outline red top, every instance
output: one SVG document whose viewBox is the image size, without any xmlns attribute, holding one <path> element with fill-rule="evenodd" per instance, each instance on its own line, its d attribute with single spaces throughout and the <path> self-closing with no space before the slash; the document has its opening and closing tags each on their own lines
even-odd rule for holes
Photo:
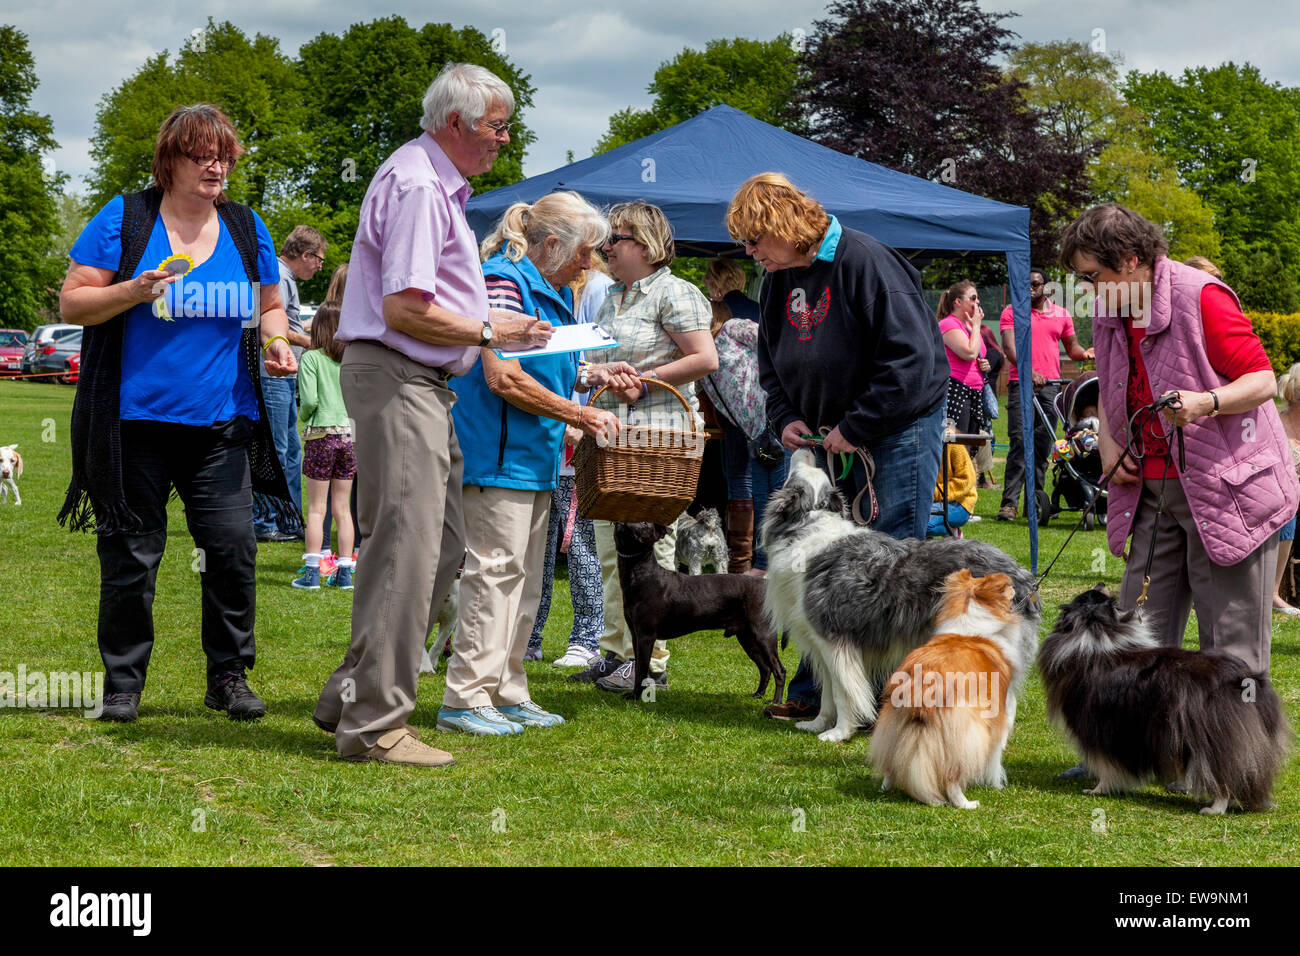
<svg viewBox="0 0 1300 956">
<path fill-rule="evenodd" d="M 1272 371 L 1272 366 L 1248 318 L 1242 313 L 1231 294 L 1217 284 L 1208 284 L 1202 289 L 1200 303 L 1206 353 L 1212 368 L 1231 382 L 1253 371 Z M 1176 465 L 1166 459 L 1167 446 L 1163 435 L 1172 427 L 1163 416 L 1144 413 L 1135 421 L 1146 452 L 1141 471 L 1143 478 L 1177 477 Z M 1134 328 L 1128 319 L 1127 324 L 1130 373 L 1127 392 L 1127 409 L 1131 420 L 1137 409 L 1150 404 L 1154 399 L 1139 346 L 1145 334 L 1145 328 Z"/>
</svg>

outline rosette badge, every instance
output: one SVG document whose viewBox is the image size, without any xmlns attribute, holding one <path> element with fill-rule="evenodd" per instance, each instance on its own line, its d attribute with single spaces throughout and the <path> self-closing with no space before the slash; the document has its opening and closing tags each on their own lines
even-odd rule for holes
<svg viewBox="0 0 1300 956">
<path fill-rule="evenodd" d="M 173 275 L 183 276 L 194 268 L 194 260 L 186 254 L 173 254 L 162 261 L 157 268 L 160 271 Z M 153 311 L 155 316 L 166 321 L 174 321 L 166 303 L 166 294 L 153 302 Z"/>
</svg>

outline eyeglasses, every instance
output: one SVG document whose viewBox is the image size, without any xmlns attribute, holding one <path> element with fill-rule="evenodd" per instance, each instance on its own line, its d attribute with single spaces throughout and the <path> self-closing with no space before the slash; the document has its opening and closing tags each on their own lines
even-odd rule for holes
<svg viewBox="0 0 1300 956">
<path fill-rule="evenodd" d="M 503 134 L 508 135 L 511 129 L 515 126 L 514 122 L 508 121 L 497 123 L 493 123 L 482 121 L 484 125 L 493 130 L 495 135 L 499 136 Z"/>
<path fill-rule="evenodd" d="M 1031 281 L 1029 285 L 1031 289 L 1043 288 L 1044 282 L 1040 281 Z"/>
<path fill-rule="evenodd" d="M 323 264 L 323 256 L 318 254 L 314 252 L 308 252 L 303 254 L 305 256 L 314 259 L 318 265 Z"/>
<path fill-rule="evenodd" d="M 755 239 L 741 239 L 740 241 L 743 246 L 747 248 L 754 248 L 761 242 L 763 237 L 761 236 Z"/>
<path fill-rule="evenodd" d="M 197 156 L 186 154 L 189 159 L 201 168 L 206 169 L 211 167 L 215 164 L 219 163 L 228 171 L 234 168 L 237 161 L 235 157 L 202 156 Z"/>
<path fill-rule="evenodd" d="M 1090 273 L 1076 272 L 1075 275 L 1076 280 L 1081 283 L 1091 284 L 1095 284 L 1096 279 L 1099 275 L 1101 270 L 1100 269 Z"/>
<path fill-rule="evenodd" d="M 616 233 L 611 233 L 607 241 L 608 245 L 613 246 L 620 242 L 625 240 L 630 241 L 635 241 L 635 237 L 631 235 L 620 234 Z"/>
</svg>

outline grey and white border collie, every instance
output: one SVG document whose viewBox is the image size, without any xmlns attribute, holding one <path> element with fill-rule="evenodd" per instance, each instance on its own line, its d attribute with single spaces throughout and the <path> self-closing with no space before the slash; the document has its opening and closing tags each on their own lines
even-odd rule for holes
<svg viewBox="0 0 1300 956">
<path fill-rule="evenodd" d="M 1291 734 L 1278 697 L 1266 674 L 1254 674 L 1239 658 L 1219 650 L 1192 651 L 1160 646 L 1133 610 L 1121 611 L 1105 586 L 1098 585 L 1063 606 L 1055 629 L 1040 649 L 1038 664 L 1046 687 L 1049 718 L 1063 726 L 1087 768 L 1098 777 L 1098 785 L 1084 793 L 1102 795 L 1134 790 L 1151 781 L 1183 783 L 1188 792 L 1214 798 L 1200 813 L 1221 815 L 1234 800 L 1247 810 L 1268 808 L 1274 778 L 1289 748 Z"/>
<path fill-rule="evenodd" d="M 931 638 L 942 589 L 949 574 L 965 568 L 978 577 L 997 572 L 1009 575 L 1024 619 L 1018 633 L 1025 660 L 1033 659 L 1041 611 L 1036 601 L 1026 601 L 1033 584 L 1032 576 L 1008 555 L 989 544 L 968 539 L 899 540 L 854 523 L 846 514 L 844 500 L 806 448 L 794 453 L 786 485 L 769 499 L 762 526 L 763 542 L 768 554 L 766 610 L 776 628 L 792 637 L 809 662 L 823 695 L 817 718 L 795 724 L 800 729 L 818 733 L 821 740 L 841 742 L 876 719 L 878 691 L 908 653 Z M 1011 720 L 1025 668 L 1008 693 L 1006 708 Z"/>
</svg>

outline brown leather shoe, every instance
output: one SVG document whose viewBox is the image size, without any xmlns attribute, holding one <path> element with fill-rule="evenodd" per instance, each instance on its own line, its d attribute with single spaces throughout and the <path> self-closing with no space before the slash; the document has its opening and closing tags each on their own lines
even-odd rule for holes
<svg viewBox="0 0 1300 956">
<path fill-rule="evenodd" d="M 732 499 L 727 504 L 727 536 L 730 555 L 728 573 L 746 573 L 751 567 L 753 554 L 754 532 L 754 508 L 752 499 Z"/>
<path fill-rule="evenodd" d="M 360 754 L 344 756 L 343 759 L 355 762 L 373 761 L 420 766 L 436 767 L 449 766 L 455 762 L 453 757 L 449 753 L 429 746 L 419 741 L 415 731 L 407 725 L 387 732 L 377 742 L 375 746 Z"/>
<path fill-rule="evenodd" d="M 814 719 L 819 714 L 819 708 L 815 708 L 801 700 L 792 697 L 782 704 L 774 704 L 766 706 L 762 713 L 764 717 L 782 720 L 793 720 L 797 721 Z"/>
</svg>

